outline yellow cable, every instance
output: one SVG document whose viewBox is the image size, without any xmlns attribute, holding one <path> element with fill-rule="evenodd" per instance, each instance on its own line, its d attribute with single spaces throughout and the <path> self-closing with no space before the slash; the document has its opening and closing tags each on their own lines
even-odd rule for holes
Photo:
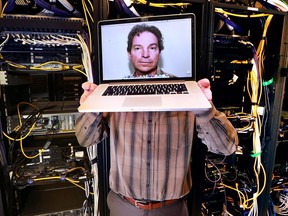
<svg viewBox="0 0 288 216">
<path fill-rule="evenodd" d="M 240 194 L 240 190 L 238 188 L 238 183 L 235 184 L 238 195 L 239 199 L 239 205 L 242 206 L 243 206 L 243 204 Z M 243 210 L 245 210 L 244 208 Z M 243 193 L 243 195 L 244 195 L 244 194 Z"/>
<path fill-rule="evenodd" d="M 264 29 L 263 28 L 262 38 L 260 42 L 262 42 L 260 47 L 259 45 L 256 54 L 257 52 L 257 56 L 259 56 L 260 55 L 262 50 L 263 50 L 264 44 L 263 44 L 265 41 L 267 33 L 267 31 L 273 17 L 273 16 L 271 13 L 267 18 L 265 22 Z"/>
<path fill-rule="evenodd" d="M 106 0 L 107 8 L 107 10 L 106 13 L 108 17 L 110 12 L 109 4 L 109 0 Z"/>
<path fill-rule="evenodd" d="M 85 171 L 85 168 L 81 167 L 74 167 L 72 168 L 68 170 L 67 169 L 67 173 L 77 170 L 78 169 L 82 169 L 80 170 Z"/>
<path fill-rule="evenodd" d="M 0 12 L 0 17 L 2 18 L 4 14 L 5 9 L 6 9 L 8 2 L 8 0 L 4 5 L 1 11 Z M 1 0 L 1 2 L 2 2 L 2 1 Z"/>
<path fill-rule="evenodd" d="M 73 66 L 72 68 L 74 68 L 72 69 L 86 76 L 87 77 L 89 76 L 84 72 L 80 70 L 76 67 Z"/>
<path fill-rule="evenodd" d="M 226 188 L 228 188 L 237 192 L 241 201 L 241 199 L 244 200 L 243 204 L 245 202 L 246 198 L 245 200 L 245 195 L 242 193 L 244 192 L 242 192 L 236 188 L 234 188 L 230 186 L 223 183 L 221 184 Z"/>
<path fill-rule="evenodd" d="M 46 62 L 39 65 L 30 67 L 29 69 L 35 70 L 55 71 L 59 71 L 59 68 L 47 68 L 49 67 L 41 68 L 41 67 L 46 65 L 49 64 L 61 64 L 63 65 L 61 70 L 68 70 L 69 68 L 69 66 L 61 62 L 55 61 L 49 61 L 51 62 Z M 23 65 L 8 61 L 6 61 L 9 65 L 15 67 L 15 68 L 24 69 L 28 69 L 25 65 Z M 82 68 L 84 66 L 82 65 L 75 65 L 71 67 L 73 68 L 72 69 L 82 74 L 87 77 L 87 74 L 78 68 Z"/>
<path fill-rule="evenodd" d="M 43 70 L 52 71 L 67 70 L 69 69 L 69 66 L 68 65 L 63 63 L 64 62 L 54 61 L 47 61 L 49 62 L 42 63 L 38 65 L 34 66 L 31 66 L 30 69 L 33 70 Z M 61 68 L 49 68 L 44 66 L 48 65 L 52 65 L 50 64 L 55 64 L 60 65 L 63 67 Z"/>
<path fill-rule="evenodd" d="M 266 181 L 267 179 L 266 172 L 263 165 L 262 164 L 261 162 L 260 165 L 260 166 L 263 172 L 264 179 L 263 180 L 263 185 L 261 189 L 257 194 L 255 197 L 256 198 L 251 198 L 245 201 L 247 202 L 251 200 L 256 199 L 261 195 L 264 190 L 266 186 Z M 252 207 L 253 204 L 249 206 L 249 208 L 253 208 Z"/>
<path fill-rule="evenodd" d="M 181 7 L 191 5 L 191 3 L 155 3 L 149 2 L 149 6 L 154 7 L 164 8 L 168 6 L 176 6 Z M 137 0 L 133 3 L 135 3 L 147 5 L 147 1 L 145 0 Z"/>
<path fill-rule="evenodd" d="M 17 104 L 17 109 L 19 124 L 16 128 L 17 129 L 21 128 L 22 124 L 22 122 L 20 110 L 20 105 L 25 104 L 33 107 L 38 110 L 40 110 L 37 107 L 30 103 L 26 102 L 21 102 Z M 3 131 L 2 132 L 4 136 L 10 140 L 15 141 L 19 141 L 24 140 L 28 135 L 29 137 L 29 135 L 34 128 L 36 124 L 36 121 L 31 127 L 28 132 L 25 136 L 21 136 L 21 138 L 17 139 L 13 138 L 9 136 Z M 38 111 L 37 115 L 41 114 Z"/>
<path fill-rule="evenodd" d="M 92 23 L 94 23 L 94 20 L 92 16 L 86 3 L 85 4 L 85 0 L 82 0 L 83 7 L 84 11 L 86 14 L 86 20 L 88 20 L 87 17 L 87 13 L 89 17 L 90 18 Z M 92 3 L 89 1 L 87 2 L 90 2 L 90 7 L 92 10 L 93 11 L 94 11 Z"/>
<path fill-rule="evenodd" d="M 17 104 L 17 108 L 18 118 L 20 125 L 19 123 L 20 127 L 22 126 L 22 122 L 20 110 L 20 105 L 24 105 L 22 104 L 27 105 L 28 105 L 38 110 L 39 110 L 39 108 L 32 104 L 28 102 L 21 102 Z M 39 112 L 38 114 L 40 114 Z"/>
<path fill-rule="evenodd" d="M 2 5 L 3 7 L 2 0 L 0 0 L 0 13 L 1 13 L 3 9 Z"/>
<path fill-rule="evenodd" d="M 266 178 L 267 178 L 265 170 L 261 162 L 260 165 L 260 166 L 262 170 L 264 178 L 263 179 L 263 185 L 260 191 L 259 190 L 259 183 L 258 172 L 254 168 L 255 175 L 256 173 L 257 185 L 257 192 L 255 197 L 251 198 L 246 197 L 238 188 L 238 183 L 234 184 L 236 185 L 235 188 L 232 187 L 228 185 L 224 184 L 221 184 L 225 187 L 228 188 L 237 192 L 239 197 L 239 201 L 240 205 L 242 202 L 242 206 L 244 210 L 247 209 L 251 209 L 253 207 L 254 203 L 254 202 L 249 206 L 248 207 L 248 202 L 252 201 L 256 199 L 261 195 L 264 190 L 266 185 Z M 255 166 L 253 167 L 255 168 Z"/>
<path fill-rule="evenodd" d="M 24 65 L 23 65 L 9 61 L 4 61 L 8 63 L 8 65 L 9 65 L 16 68 L 22 69 L 26 69 L 27 67 Z"/>
<path fill-rule="evenodd" d="M 23 147 L 22 138 L 20 141 L 20 146 L 22 154 L 28 159 L 33 159 L 39 156 L 44 150 L 45 149 L 42 149 L 38 152 L 40 153 L 36 153 L 38 154 L 32 156 L 28 156 L 25 152 Z"/>
<path fill-rule="evenodd" d="M 94 12 L 94 8 L 92 3 L 91 0 L 87 0 L 89 4 L 92 11 L 93 12 Z M 93 21 L 94 23 L 94 20 Z"/>
<path fill-rule="evenodd" d="M 268 14 L 263 13 L 259 14 L 251 14 L 249 15 L 237 14 L 229 12 L 226 11 L 221 8 L 215 8 L 215 12 L 224 14 L 232 16 L 246 18 L 250 17 L 252 18 L 256 18 L 268 16 L 270 15 Z"/>
<path fill-rule="evenodd" d="M 27 138 L 34 128 L 36 124 L 37 123 L 34 123 L 31 128 L 30 128 L 28 132 L 25 136 L 21 136 L 21 138 L 17 139 L 13 138 L 9 136 L 3 131 L 2 132 L 5 137 L 12 141 L 20 141 L 25 139 L 26 138 Z"/>
<path fill-rule="evenodd" d="M 232 16 L 247 18 L 248 17 L 254 18 L 267 16 L 264 27 L 261 40 L 260 41 L 256 51 L 256 56 L 258 60 L 258 66 L 255 61 L 251 62 L 254 63 L 252 69 L 247 76 L 247 92 L 250 99 L 252 103 L 251 110 L 251 115 L 255 118 L 255 122 L 253 122 L 254 129 L 253 136 L 253 146 L 254 154 L 257 154 L 261 145 L 260 141 L 261 129 L 262 126 L 259 114 L 258 113 L 258 109 L 262 94 L 262 78 L 264 66 L 264 57 L 265 59 L 264 51 L 267 31 L 273 17 L 273 15 L 269 14 L 255 14 L 247 15 L 231 13 L 224 10 L 220 8 L 215 8 L 215 12 L 216 12 Z M 251 209 L 256 204 L 257 206 L 256 200 L 264 190 L 266 183 L 266 172 L 261 162 L 261 155 L 258 155 L 255 159 L 253 168 L 256 180 L 257 190 L 254 194 L 252 198 L 245 197 L 242 192 L 238 190 L 238 186 L 236 183 L 236 188 L 231 187 L 227 185 L 224 186 L 238 192 L 239 202 L 243 204 L 243 208 Z M 263 185 L 260 191 L 260 187 L 259 176 L 262 169 L 263 175 Z M 233 61 L 230 63 L 241 63 L 243 62 Z M 249 201 L 253 201 L 251 205 L 247 205 Z"/>
<path fill-rule="evenodd" d="M 92 35 L 90 26 L 89 21 L 87 16 L 87 12 L 89 16 L 90 15 L 91 22 L 94 23 L 94 21 L 90 14 L 86 4 L 85 1 L 86 0 L 82 0 L 82 2 L 84 14 L 85 19 L 87 27 L 89 39 L 89 45 L 90 53 L 91 53 L 93 48 L 92 47 Z M 89 1 L 87 2 L 90 2 L 90 5 L 93 9 L 93 6 L 91 6 L 91 2 Z"/>
<path fill-rule="evenodd" d="M 34 128 L 35 128 L 36 122 L 34 122 L 32 126 L 31 126 L 29 130 L 24 137 L 21 133 L 20 135 L 20 138 L 18 139 L 13 138 L 9 136 L 3 131 L 2 132 L 4 136 L 10 140 L 15 141 L 19 141 L 20 143 L 20 148 L 22 153 L 26 158 L 31 159 L 38 157 L 43 151 L 43 149 L 37 154 L 33 156 L 28 156 L 25 152 L 23 147 L 23 143 L 22 141 L 29 136 Z M 36 106 L 27 102 L 21 102 L 17 104 L 17 110 L 19 122 L 19 124 L 17 128 L 20 129 L 22 125 L 22 121 L 21 117 L 20 108 L 19 110 L 20 105 L 25 104 L 29 105 L 39 110 Z M 41 114 L 39 113 L 39 111 L 37 115 Z"/>
<path fill-rule="evenodd" d="M 76 182 L 71 181 L 70 178 L 66 178 L 69 182 L 80 188 L 85 191 L 85 188 L 80 185 L 75 183 Z M 89 194 L 94 195 L 94 193 L 93 192 L 89 192 Z"/>
<path fill-rule="evenodd" d="M 36 182 L 39 181 L 49 180 L 56 179 L 60 179 L 63 177 L 59 176 L 52 176 L 50 177 L 36 178 L 32 180 Z M 80 182 L 75 180 L 74 180 L 70 178 L 67 177 L 64 179 L 76 186 L 80 188 L 85 191 L 85 188 L 78 184 L 76 184 Z M 90 192 L 91 195 L 94 195 L 92 194 L 94 193 Z"/>
<path fill-rule="evenodd" d="M 55 179 L 61 179 L 61 176 L 52 176 L 50 177 L 36 178 L 32 180 L 36 182 L 38 181 L 41 181 Z"/>
</svg>

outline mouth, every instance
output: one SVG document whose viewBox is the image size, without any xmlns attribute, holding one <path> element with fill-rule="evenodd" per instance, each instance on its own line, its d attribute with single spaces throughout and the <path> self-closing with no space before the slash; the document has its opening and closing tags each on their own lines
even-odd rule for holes
<svg viewBox="0 0 288 216">
<path fill-rule="evenodd" d="M 141 62 L 138 63 L 142 64 L 151 64 L 153 62 L 146 62 L 141 61 Z"/>
</svg>

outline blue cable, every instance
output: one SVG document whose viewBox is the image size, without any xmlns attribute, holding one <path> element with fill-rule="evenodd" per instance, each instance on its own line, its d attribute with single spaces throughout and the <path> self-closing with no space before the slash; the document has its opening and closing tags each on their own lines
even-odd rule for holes
<svg viewBox="0 0 288 216">
<path fill-rule="evenodd" d="M 118 9 L 119 9 L 120 14 L 124 15 L 125 14 L 129 16 L 130 17 L 136 17 L 138 16 L 134 14 L 127 6 L 123 0 L 114 0 Z"/>
<path fill-rule="evenodd" d="M 64 10 L 58 8 L 42 0 L 35 0 L 35 3 L 41 7 L 50 11 L 51 11 L 56 15 L 63 17 L 70 17 L 73 15 Z"/>
<path fill-rule="evenodd" d="M 231 26 L 236 30 L 239 32 L 243 32 L 243 29 L 235 23 L 226 17 L 222 14 L 218 13 L 215 14 L 218 15 L 220 19 L 224 21 L 226 24 Z"/>
<path fill-rule="evenodd" d="M 7 3 L 7 5 L 5 9 L 5 12 L 12 12 L 14 9 L 15 4 L 15 0 L 8 0 Z"/>
<path fill-rule="evenodd" d="M 3 142 L 2 125 L 1 118 L 0 121 L 0 134 L 1 132 L 0 137 L 0 155 L 1 155 L 0 159 L 2 159 L 1 161 L 1 165 L 7 165 L 6 151 L 5 147 L 5 143 Z"/>
</svg>

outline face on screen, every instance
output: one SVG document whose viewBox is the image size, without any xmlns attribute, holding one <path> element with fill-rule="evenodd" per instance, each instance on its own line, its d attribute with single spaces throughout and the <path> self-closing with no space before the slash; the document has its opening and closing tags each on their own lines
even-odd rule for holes
<svg viewBox="0 0 288 216">
<path fill-rule="evenodd" d="M 145 31 L 134 36 L 133 40 L 132 41 L 132 47 L 130 52 L 128 52 L 128 55 L 135 70 L 135 72 L 134 76 L 148 75 L 154 75 L 157 69 L 158 64 L 160 56 L 160 50 L 158 44 L 158 39 L 153 33 Z"/>
<path fill-rule="evenodd" d="M 103 81 L 113 81 L 131 79 L 170 78 L 170 74 L 178 78 L 186 78 L 192 76 L 193 63 L 192 58 L 192 51 L 194 47 L 192 37 L 193 34 L 191 18 L 186 18 L 182 19 L 174 19 L 152 20 L 141 22 L 130 22 L 130 19 L 111 22 L 107 21 L 106 26 L 104 21 L 100 24 L 101 29 L 100 46 L 100 69 Z M 151 27 L 153 26 L 161 32 L 161 38 L 155 31 L 151 31 L 151 28 L 146 29 L 140 28 L 136 32 L 132 31 L 134 27 L 144 25 Z"/>
</svg>

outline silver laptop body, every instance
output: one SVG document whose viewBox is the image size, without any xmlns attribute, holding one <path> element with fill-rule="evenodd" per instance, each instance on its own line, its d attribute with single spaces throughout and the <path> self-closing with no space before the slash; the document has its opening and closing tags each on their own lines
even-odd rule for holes
<svg viewBox="0 0 288 216">
<path fill-rule="evenodd" d="M 211 108 L 210 104 L 195 81 L 196 77 L 196 63 L 195 59 L 196 55 L 196 42 L 195 37 L 196 23 L 194 14 L 191 13 L 187 14 L 164 15 L 156 16 L 131 18 L 99 21 L 98 25 L 99 43 L 99 77 L 100 83 L 95 91 L 78 108 L 79 112 L 130 112 L 153 111 L 192 111 L 196 113 L 204 112 Z M 141 23 L 156 26 L 162 33 L 163 37 L 164 49 L 161 53 L 158 69 L 173 76 L 158 75 L 151 77 L 149 76 L 133 77 L 134 70 L 127 55 L 127 36 L 132 27 Z M 154 90 L 154 86 L 169 86 L 173 84 L 184 85 L 186 86 L 184 91 L 172 90 L 172 92 L 165 93 L 161 90 Z M 149 87 L 153 86 L 153 93 L 149 89 L 147 95 L 143 93 L 125 91 L 121 90 L 119 94 L 118 89 L 123 89 L 134 87 L 135 85 Z M 110 90 L 107 90 L 108 86 Z"/>
</svg>

